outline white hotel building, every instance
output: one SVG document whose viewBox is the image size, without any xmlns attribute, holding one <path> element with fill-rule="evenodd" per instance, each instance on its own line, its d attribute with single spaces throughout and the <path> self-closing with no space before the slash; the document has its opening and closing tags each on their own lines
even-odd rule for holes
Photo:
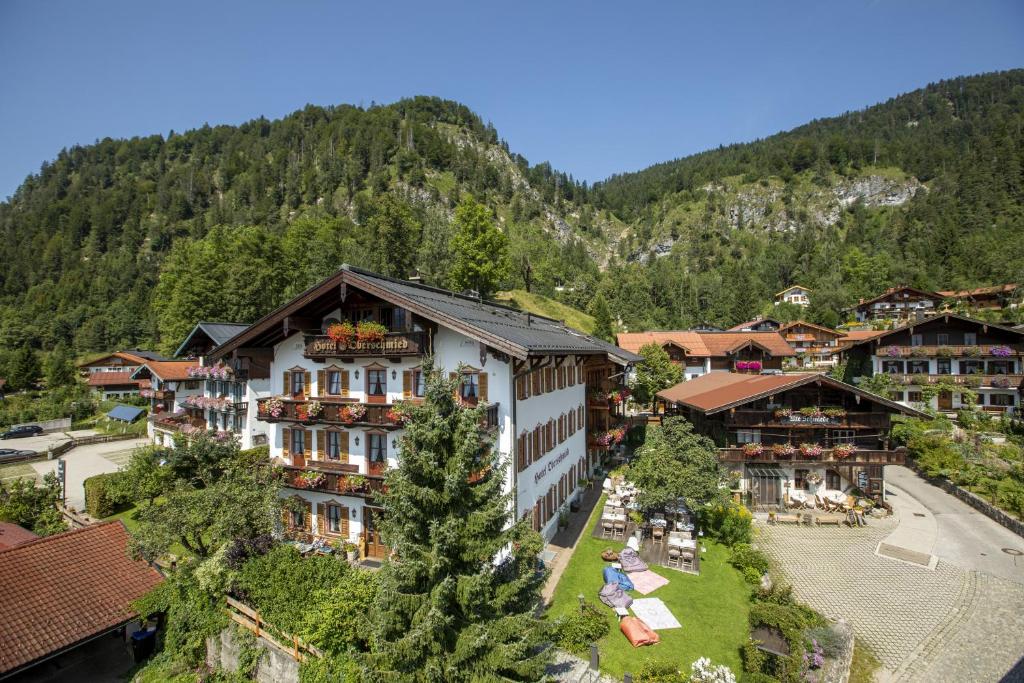
<svg viewBox="0 0 1024 683">
<path fill-rule="evenodd" d="M 461 373 L 460 392 L 467 403 L 484 403 L 497 450 L 509 466 L 507 488 L 515 493 L 517 516 L 532 516 L 534 527 L 548 538 L 556 531 L 558 514 L 575 497 L 578 481 L 588 476 L 604 451 L 595 439 L 611 426 L 608 399 L 594 395 L 615 388 L 637 356 L 554 321 L 448 291 L 344 266 L 340 271 L 210 350 L 200 349 L 203 368 L 227 368 L 228 378 L 207 379 L 204 396 L 211 405 L 192 409 L 183 423 L 237 433 L 244 449 L 266 443 L 272 459 L 286 469 L 287 495 L 298 497 L 306 512 L 289 513 L 282 520 L 291 536 L 349 540 L 358 543 L 366 557 L 385 556 L 376 522 L 384 512 L 377 501 L 387 468 L 396 466 L 402 427 L 401 407 L 423 398 L 422 367 L 427 356 L 448 374 Z M 387 330 L 381 340 L 338 340 L 325 334 L 332 325 L 341 322 L 376 321 Z"/>
</svg>

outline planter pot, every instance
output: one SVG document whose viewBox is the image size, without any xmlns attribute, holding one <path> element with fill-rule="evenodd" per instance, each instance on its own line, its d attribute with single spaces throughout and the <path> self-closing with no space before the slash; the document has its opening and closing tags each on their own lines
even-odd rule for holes
<svg viewBox="0 0 1024 683">
<path fill-rule="evenodd" d="M 349 562 L 355 562 L 358 558 L 358 550 L 352 550 L 350 551 L 346 551 L 346 557 Z"/>
<path fill-rule="evenodd" d="M 579 512 L 580 508 L 580 504 L 578 500 L 570 503 L 570 511 L 574 513 Z"/>
</svg>

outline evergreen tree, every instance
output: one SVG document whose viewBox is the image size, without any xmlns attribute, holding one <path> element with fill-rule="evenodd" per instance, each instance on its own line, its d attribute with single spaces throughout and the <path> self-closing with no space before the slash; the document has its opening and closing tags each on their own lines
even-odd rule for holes
<svg viewBox="0 0 1024 683">
<path fill-rule="evenodd" d="M 636 375 L 632 383 L 633 399 L 641 405 L 651 405 L 657 393 L 682 381 L 682 368 L 672 362 L 667 352 L 660 346 L 654 343 L 650 343 L 640 348 L 639 353 L 644 359 L 636 367 Z"/>
<path fill-rule="evenodd" d="M 490 298 L 497 290 L 500 283 L 507 275 L 507 238 L 494 224 L 490 210 L 470 197 L 466 197 L 455 211 L 455 232 L 452 242 L 454 261 L 450 278 L 454 289 L 473 289 L 483 298 Z"/>
<path fill-rule="evenodd" d="M 405 279 L 411 275 L 416 255 L 416 250 L 420 240 L 421 226 L 405 203 L 398 200 L 390 194 L 382 194 L 374 201 L 374 213 L 368 222 L 368 226 L 373 236 L 373 241 L 376 271 L 386 275 Z"/>
<path fill-rule="evenodd" d="M 534 616 L 545 574 L 536 570 L 536 557 L 543 546 L 539 536 L 527 527 L 526 520 L 512 521 L 513 497 L 503 491 L 507 471 L 493 448 L 493 434 L 486 434 L 480 427 L 485 407 L 464 407 L 455 398 L 456 384 L 429 368 L 425 404 L 414 409 L 400 447 L 399 467 L 389 472 L 383 502 L 386 513 L 382 523 L 383 538 L 394 553 L 381 569 L 371 653 L 364 660 L 364 679 L 371 681 L 534 681 L 543 678 L 547 655 L 542 625 Z"/>
<path fill-rule="evenodd" d="M 70 356 L 65 346 L 62 344 L 56 347 L 47 360 L 46 365 L 46 380 L 47 388 L 51 389 L 64 386 L 69 386 L 75 383 L 76 376 L 74 367 Z"/>
<path fill-rule="evenodd" d="M 35 352 L 27 346 L 23 346 L 15 352 L 14 358 L 11 364 L 10 375 L 8 382 L 11 387 L 16 390 L 27 390 L 35 387 L 41 375 L 41 369 L 39 360 Z"/>
<path fill-rule="evenodd" d="M 614 330 L 612 317 L 606 300 L 604 296 L 600 294 L 594 299 L 590 312 L 594 319 L 594 336 L 609 342 L 614 342 Z"/>
</svg>

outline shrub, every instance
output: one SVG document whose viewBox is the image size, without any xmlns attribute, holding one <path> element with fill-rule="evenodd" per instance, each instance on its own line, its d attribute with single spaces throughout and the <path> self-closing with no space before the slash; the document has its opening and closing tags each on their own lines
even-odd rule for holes
<svg viewBox="0 0 1024 683">
<path fill-rule="evenodd" d="M 759 576 L 765 574 L 769 569 L 769 562 L 767 556 L 759 550 L 746 543 L 741 543 L 736 545 L 732 549 L 730 559 L 730 564 L 742 571 L 748 568 L 756 570 Z"/>
<path fill-rule="evenodd" d="M 754 640 L 748 639 L 741 650 L 741 656 L 743 663 L 743 668 L 744 672 L 753 673 L 758 673 L 762 671 L 764 667 L 766 658 L 765 653 L 757 647 Z M 747 676 L 742 677 L 745 683 L 748 680 Z"/>
<path fill-rule="evenodd" d="M 843 647 L 843 638 L 829 626 L 822 626 L 813 628 L 807 631 L 806 636 L 816 642 L 821 649 L 826 657 L 833 658 L 839 655 Z"/>
<path fill-rule="evenodd" d="M 666 661 L 648 661 L 641 666 L 634 678 L 635 683 L 687 683 L 690 678 L 681 673 L 677 665 Z"/>
<path fill-rule="evenodd" d="M 710 536 L 731 547 L 737 544 L 750 542 L 752 534 L 752 514 L 744 507 L 734 502 L 719 504 L 698 511 L 701 528 Z"/>
<path fill-rule="evenodd" d="M 581 609 L 574 609 L 557 620 L 553 625 L 553 634 L 555 640 L 561 648 L 574 653 L 582 655 L 588 652 L 589 645 L 604 637 L 610 631 L 610 625 L 605 611 L 588 602 L 584 602 Z"/>
<path fill-rule="evenodd" d="M 753 567 L 746 566 L 741 569 L 744 580 L 749 584 L 753 586 L 757 586 L 760 584 L 762 573 Z"/>
<path fill-rule="evenodd" d="M 83 483 L 87 512 L 93 517 L 102 519 L 112 515 L 127 502 L 121 492 L 122 488 L 119 479 L 124 475 L 116 472 L 93 476 L 85 479 Z"/>
</svg>

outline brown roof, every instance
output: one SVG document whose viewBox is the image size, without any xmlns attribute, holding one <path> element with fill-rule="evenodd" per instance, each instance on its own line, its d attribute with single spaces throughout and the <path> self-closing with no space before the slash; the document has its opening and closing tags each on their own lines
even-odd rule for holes
<svg viewBox="0 0 1024 683">
<path fill-rule="evenodd" d="M 192 367 L 198 367 L 200 361 L 196 360 L 182 360 L 180 361 L 146 361 L 145 365 L 150 371 L 153 374 L 163 381 L 180 381 L 189 379 L 188 369 Z"/>
<path fill-rule="evenodd" d="M 977 325 L 1000 330 L 1012 333 L 1020 333 L 1021 331 L 1005 325 L 1000 325 L 953 313 L 939 313 L 930 317 L 919 320 L 910 321 L 900 326 L 890 330 L 879 331 L 875 335 L 851 341 L 845 342 L 846 346 L 858 345 L 873 339 L 881 339 L 904 330 L 925 325 L 941 318 L 950 319 L 955 319 Z"/>
<path fill-rule="evenodd" d="M 16 546 L 38 538 L 36 534 L 16 524 L 8 522 L 0 522 L 0 550 L 2 550 Z"/>
<path fill-rule="evenodd" d="M 774 323 L 777 325 L 781 325 L 780 321 L 770 318 L 756 318 L 728 328 L 728 331 L 742 331 L 746 328 L 763 323 L 768 322 Z"/>
<path fill-rule="evenodd" d="M 843 333 L 831 328 L 824 326 L 801 320 L 800 320 L 787 323 L 781 327 L 780 326 L 779 332 L 783 332 L 795 326 L 802 326 L 812 328 L 839 337 L 843 336 Z"/>
<path fill-rule="evenodd" d="M 754 375 L 739 373 L 713 372 L 680 383 L 656 395 L 667 402 L 688 406 L 707 414 L 713 414 L 811 382 L 822 382 L 859 395 L 870 400 L 915 417 L 928 417 L 923 413 L 819 373 L 795 373 L 775 375 Z"/>
<path fill-rule="evenodd" d="M 773 295 L 777 297 L 793 289 L 799 288 L 808 292 L 814 291 L 809 288 L 799 284 L 796 284 L 789 286 Z"/>
<path fill-rule="evenodd" d="M 1019 285 L 1015 284 L 1003 284 L 993 286 L 962 290 L 949 290 L 939 291 L 936 293 L 948 298 L 963 298 L 980 295 L 991 294 L 1009 294 L 1014 292 Z"/>
<path fill-rule="evenodd" d="M 706 332 L 686 331 L 666 331 L 661 332 L 621 333 L 617 336 L 618 346 L 637 354 L 642 346 L 653 343 L 663 346 L 667 343 L 673 343 L 685 349 L 689 355 L 699 357 L 725 357 L 752 342 L 763 348 L 773 356 L 786 357 L 795 355 L 795 351 L 777 331 L 754 332 L 750 331 Z"/>
<path fill-rule="evenodd" d="M 861 300 L 856 307 L 866 306 L 884 299 L 900 291 L 909 291 L 917 294 L 923 297 L 935 300 L 940 300 L 943 298 L 940 293 L 923 290 L 907 286 L 894 287 L 887 288 L 885 292 L 873 298 L 865 300 Z"/>
<path fill-rule="evenodd" d="M 846 332 L 838 341 L 841 346 L 850 345 L 885 334 L 886 330 L 852 330 Z"/>
<path fill-rule="evenodd" d="M 134 616 L 129 604 L 163 581 L 161 574 L 144 562 L 131 560 L 127 554 L 128 535 L 121 521 L 113 521 L 34 540 L 0 552 L 0 673 L 11 672 L 44 657 L 115 628 Z"/>
<path fill-rule="evenodd" d="M 111 358 L 119 358 L 137 366 L 146 362 L 145 358 L 126 352 L 114 352 L 86 362 L 78 364 L 78 368 L 83 368 L 98 364 L 103 365 L 101 361 L 105 361 Z"/>
<path fill-rule="evenodd" d="M 135 386 L 140 386 L 140 382 L 131 378 L 134 371 L 129 370 L 124 371 L 102 372 L 95 372 L 89 373 L 87 380 L 87 385 L 97 387 L 130 385 Z"/>
</svg>

